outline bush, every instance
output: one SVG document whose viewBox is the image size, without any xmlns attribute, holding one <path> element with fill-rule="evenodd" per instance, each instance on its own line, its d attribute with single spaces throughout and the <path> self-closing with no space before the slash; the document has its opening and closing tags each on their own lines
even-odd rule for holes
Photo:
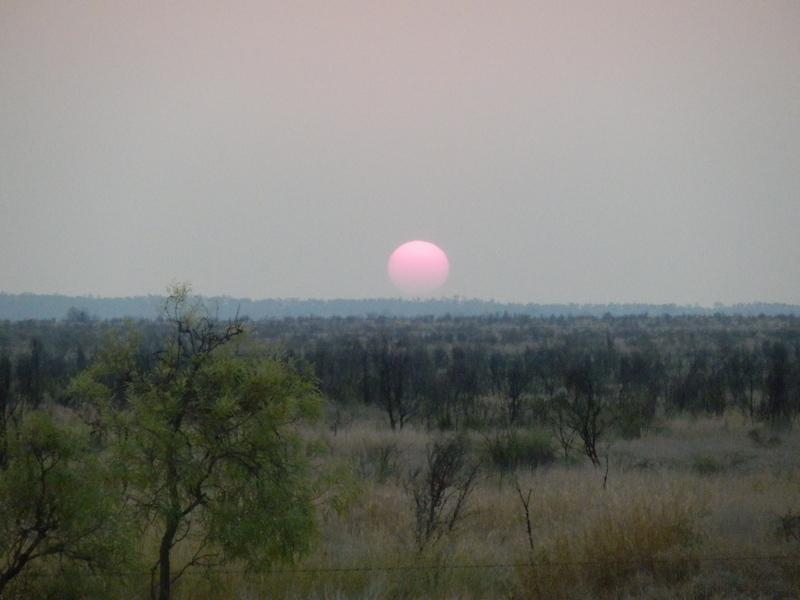
<svg viewBox="0 0 800 600">
<path fill-rule="evenodd" d="M 440 539 L 444 535 L 453 531 L 455 527 L 469 515 L 467 507 L 468 500 L 477 482 L 478 464 L 471 459 L 469 440 L 461 434 L 436 441 L 428 448 L 426 466 L 415 471 L 411 474 L 407 489 L 413 499 L 415 520 L 415 540 L 420 554 L 432 543 Z"/>
<path fill-rule="evenodd" d="M 548 465 L 554 461 L 554 450 L 551 440 L 534 431 L 524 431 L 504 430 L 496 433 L 494 437 L 486 441 L 483 451 L 490 464 L 502 473 L 508 473 L 520 468 L 535 468 Z"/>
<path fill-rule="evenodd" d="M 711 456 L 704 454 L 698 454 L 693 457 L 692 462 L 692 471 L 701 476 L 707 476 L 719 474 L 726 470 L 726 465 L 722 462 Z"/>
<path fill-rule="evenodd" d="M 700 539 L 698 523 L 701 513 L 691 502 L 687 503 L 683 494 L 674 493 L 635 498 L 616 498 L 604 503 L 575 528 L 564 530 L 552 538 L 539 543 L 532 552 L 530 566 L 522 569 L 521 578 L 523 588 L 521 597 L 533 599 L 551 599 L 585 597 L 619 597 L 624 588 L 643 575 L 657 581 L 673 583 L 686 579 L 695 567 L 690 550 Z"/>
<path fill-rule="evenodd" d="M 748 437 L 757 447 L 766 448 L 774 447 L 780 444 L 781 440 L 779 436 L 772 432 L 764 432 L 758 429 L 753 429 L 748 432 Z"/>
<path fill-rule="evenodd" d="M 391 478 L 399 474 L 400 470 L 400 460 L 402 452 L 395 443 L 391 443 L 364 444 L 363 448 L 357 452 L 358 472 L 361 477 L 367 479 L 372 479 L 380 483 L 384 483 Z"/>
<path fill-rule="evenodd" d="M 785 514 L 778 516 L 776 524 L 776 536 L 780 539 L 787 541 L 796 541 L 800 542 L 800 515 L 793 514 L 791 510 Z"/>
</svg>

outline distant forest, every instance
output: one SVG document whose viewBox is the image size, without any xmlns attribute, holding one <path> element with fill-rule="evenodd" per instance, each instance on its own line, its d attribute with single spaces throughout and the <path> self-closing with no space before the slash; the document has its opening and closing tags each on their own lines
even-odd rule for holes
<svg viewBox="0 0 800 600">
<path fill-rule="evenodd" d="M 431 430 L 470 429 L 501 426 L 561 427 L 564 423 L 547 421 L 562 416 L 557 407 L 581 416 L 589 405 L 620 430 L 614 435 L 636 435 L 659 414 L 721 414 L 734 409 L 752 421 L 792 421 L 800 416 L 800 315 L 766 316 L 693 315 L 565 316 L 542 317 L 504 313 L 478 316 L 407 317 L 381 316 L 290 317 L 228 320 L 211 314 L 208 322 L 248 331 L 247 341 L 238 349 L 245 354 L 283 357 L 311 375 L 334 406 L 374 406 L 385 411 L 392 430 L 413 421 Z M 69 382 L 100 357 L 111 340 L 137 339 L 137 364 L 151 366 L 168 337 L 170 322 L 164 312 L 159 319 L 96 319 L 72 306 L 66 319 L 0 320 L 0 401 L 3 389 L 12 390 L 22 403 L 35 408 L 53 403 L 70 406 Z M 570 428 L 583 431 L 575 422 Z"/>
<path fill-rule="evenodd" d="M 255 320 L 290 317 L 359 317 L 380 316 L 406 318 L 425 316 L 441 317 L 445 316 L 464 317 L 508 314 L 541 317 L 561 316 L 570 317 L 587 316 L 591 317 L 636 315 L 669 316 L 692 315 L 763 316 L 800 315 L 800 305 L 776 303 L 757 303 L 726 305 L 716 304 L 712 307 L 692 305 L 627 303 L 595 304 L 569 304 L 503 303 L 492 300 L 466 299 L 458 297 L 420 300 L 396 299 L 335 299 L 331 300 L 301 299 L 272 299 L 256 300 L 225 297 L 205 297 L 206 304 L 214 308 L 219 319 L 228 319 L 236 317 Z M 158 308 L 163 302 L 163 297 L 154 295 L 117 298 L 104 298 L 92 296 L 78 296 L 0 293 L 0 320 L 18 321 L 25 320 L 57 320 L 116 319 L 121 318 L 150 319 L 158 317 Z"/>
</svg>

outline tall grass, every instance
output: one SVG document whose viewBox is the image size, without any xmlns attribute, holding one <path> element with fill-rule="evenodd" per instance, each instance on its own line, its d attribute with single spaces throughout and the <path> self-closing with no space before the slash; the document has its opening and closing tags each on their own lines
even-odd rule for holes
<svg viewBox="0 0 800 600">
<path fill-rule="evenodd" d="M 573 598 L 577 596 L 591 597 L 620 593 L 636 580 L 645 577 L 660 582 L 672 583 L 685 580 L 694 570 L 692 558 L 701 541 L 701 520 L 705 510 L 703 504 L 689 490 L 677 488 L 665 481 L 653 482 L 641 476 L 617 491 L 594 494 L 588 489 L 578 514 L 552 524 L 541 533 L 529 555 L 530 566 L 520 569 L 521 588 L 520 598 Z"/>
<path fill-rule="evenodd" d="M 543 598 L 725 598 L 800 598 L 800 541 L 779 534 L 780 518 L 800 514 L 800 433 L 781 431 L 780 443 L 760 444 L 747 434 L 753 428 L 735 418 L 670 420 L 660 431 L 611 446 L 607 484 L 603 486 L 603 473 L 586 464 L 565 464 L 559 460 L 537 468 L 523 460 L 516 468 L 487 459 L 487 440 L 506 438 L 475 434 L 474 445 L 484 467 L 470 500 L 468 519 L 420 553 L 415 540 L 414 502 L 408 487 L 410 474 L 424 463 L 433 434 L 410 426 L 394 433 L 378 419 L 359 417 L 337 427 L 335 433 L 326 427 L 314 433 L 326 446 L 325 460 L 349 462 L 362 483 L 357 498 L 339 511 L 321 510 L 321 527 L 314 551 L 290 568 L 269 573 L 241 574 L 234 568 L 209 580 L 199 575 L 183 578 L 174 598 L 307 599 L 345 600 L 438 598 L 531 600 Z M 526 514 L 516 486 L 530 497 L 527 517 L 531 525 L 531 537 L 526 530 Z M 530 433 L 530 448 L 544 448 L 539 436 Z M 697 468 L 699 456 L 722 469 Z"/>
</svg>

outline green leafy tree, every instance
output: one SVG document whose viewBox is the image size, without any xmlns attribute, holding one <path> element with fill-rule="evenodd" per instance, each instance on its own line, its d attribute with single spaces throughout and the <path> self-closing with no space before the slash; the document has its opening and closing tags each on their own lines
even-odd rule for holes
<svg viewBox="0 0 800 600">
<path fill-rule="evenodd" d="M 98 577 L 129 563 L 126 542 L 130 538 L 125 532 L 120 514 L 119 495 L 109 492 L 109 473 L 85 432 L 58 424 L 44 411 L 32 411 L 7 422 L 3 437 L 6 454 L 0 473 L 0 598 L 22 598 L 55 597 L 49 593 L 57 589 L 59 598 L 107 597 L 107 589 L 120 579 Z"/>
<path fill-rule="evenodd" d="M 275 560 L 290 560 L 306 548 L 316 525 L 305 448 L 295 426 L 299 421 L 318 417 L 322 399 L 313 383 L 285 362 L 238 356 L 232 342 L 244 332 L 239 319 L 222 326 L 200 302 L 191 298 L 188 285 L 174 285 L 161 313 L 170 326 L 170 337 L 148 362 L 137 359 L 136 349 L 120 345 L 102 354 L 93 367 L 76 383 L 73 393 L 84 400 L 84 409 L 99 416 L 100 432 L 112 444 L 126 484 L 125 501 L 136 511 L 143 528 L 158 539 L 152 570 L 152 594 L 162 600 L 169 600 L 172 586 L 189 569 L 214 567 L 231 560 L 241 560 L 252 566 L 263 566 Z M 175 549 L 184 546 L 178 565 Z M 118 394 L 121 381 L 123 392 L 121 402 Z"/>
</svg>

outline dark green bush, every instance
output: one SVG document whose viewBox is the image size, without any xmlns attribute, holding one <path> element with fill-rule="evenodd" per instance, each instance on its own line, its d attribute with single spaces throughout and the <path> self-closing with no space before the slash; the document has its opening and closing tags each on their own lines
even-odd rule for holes
<svg viewBox="0 0 800 600">
<path fill-rule="evenodd" d="M 748 437 L 756 446 L 764 448 L 769 448 L 777 446 L 781 443 L 780 437 L 775 433 L 765 429 L 764 430 L 758 429 L 753 429 L 748 432 Z"/>
<path fill-rule="evenodd" d="M 720 474 L 726 470 L 726 465 L 714 457 L 704 454 L 698 454 L 693 457 L 692 462 L 692 471 L 699 475 L 706 476 Z"/>
<path fill-rule="evenodd" d="M 518 430 L 503 430 L 497 432 L 493 437 L 486 440 L 483 450 L 485 456 L 490 464 L 503 473 L 510 472 L 520 468 L 535 468 L 547 465 L 554 461 L 554 452 L 552 441 L 535 430 L 522 431 Z"/>
<path fill-rule="evenodd" d="M 785 514 L 778 516 L 776 522 L 776 536 L 782 540 L 791 541 L 796 541 L 800 542 L 800 515 L 796 515 L 790 511 Z"/>
</svg>

